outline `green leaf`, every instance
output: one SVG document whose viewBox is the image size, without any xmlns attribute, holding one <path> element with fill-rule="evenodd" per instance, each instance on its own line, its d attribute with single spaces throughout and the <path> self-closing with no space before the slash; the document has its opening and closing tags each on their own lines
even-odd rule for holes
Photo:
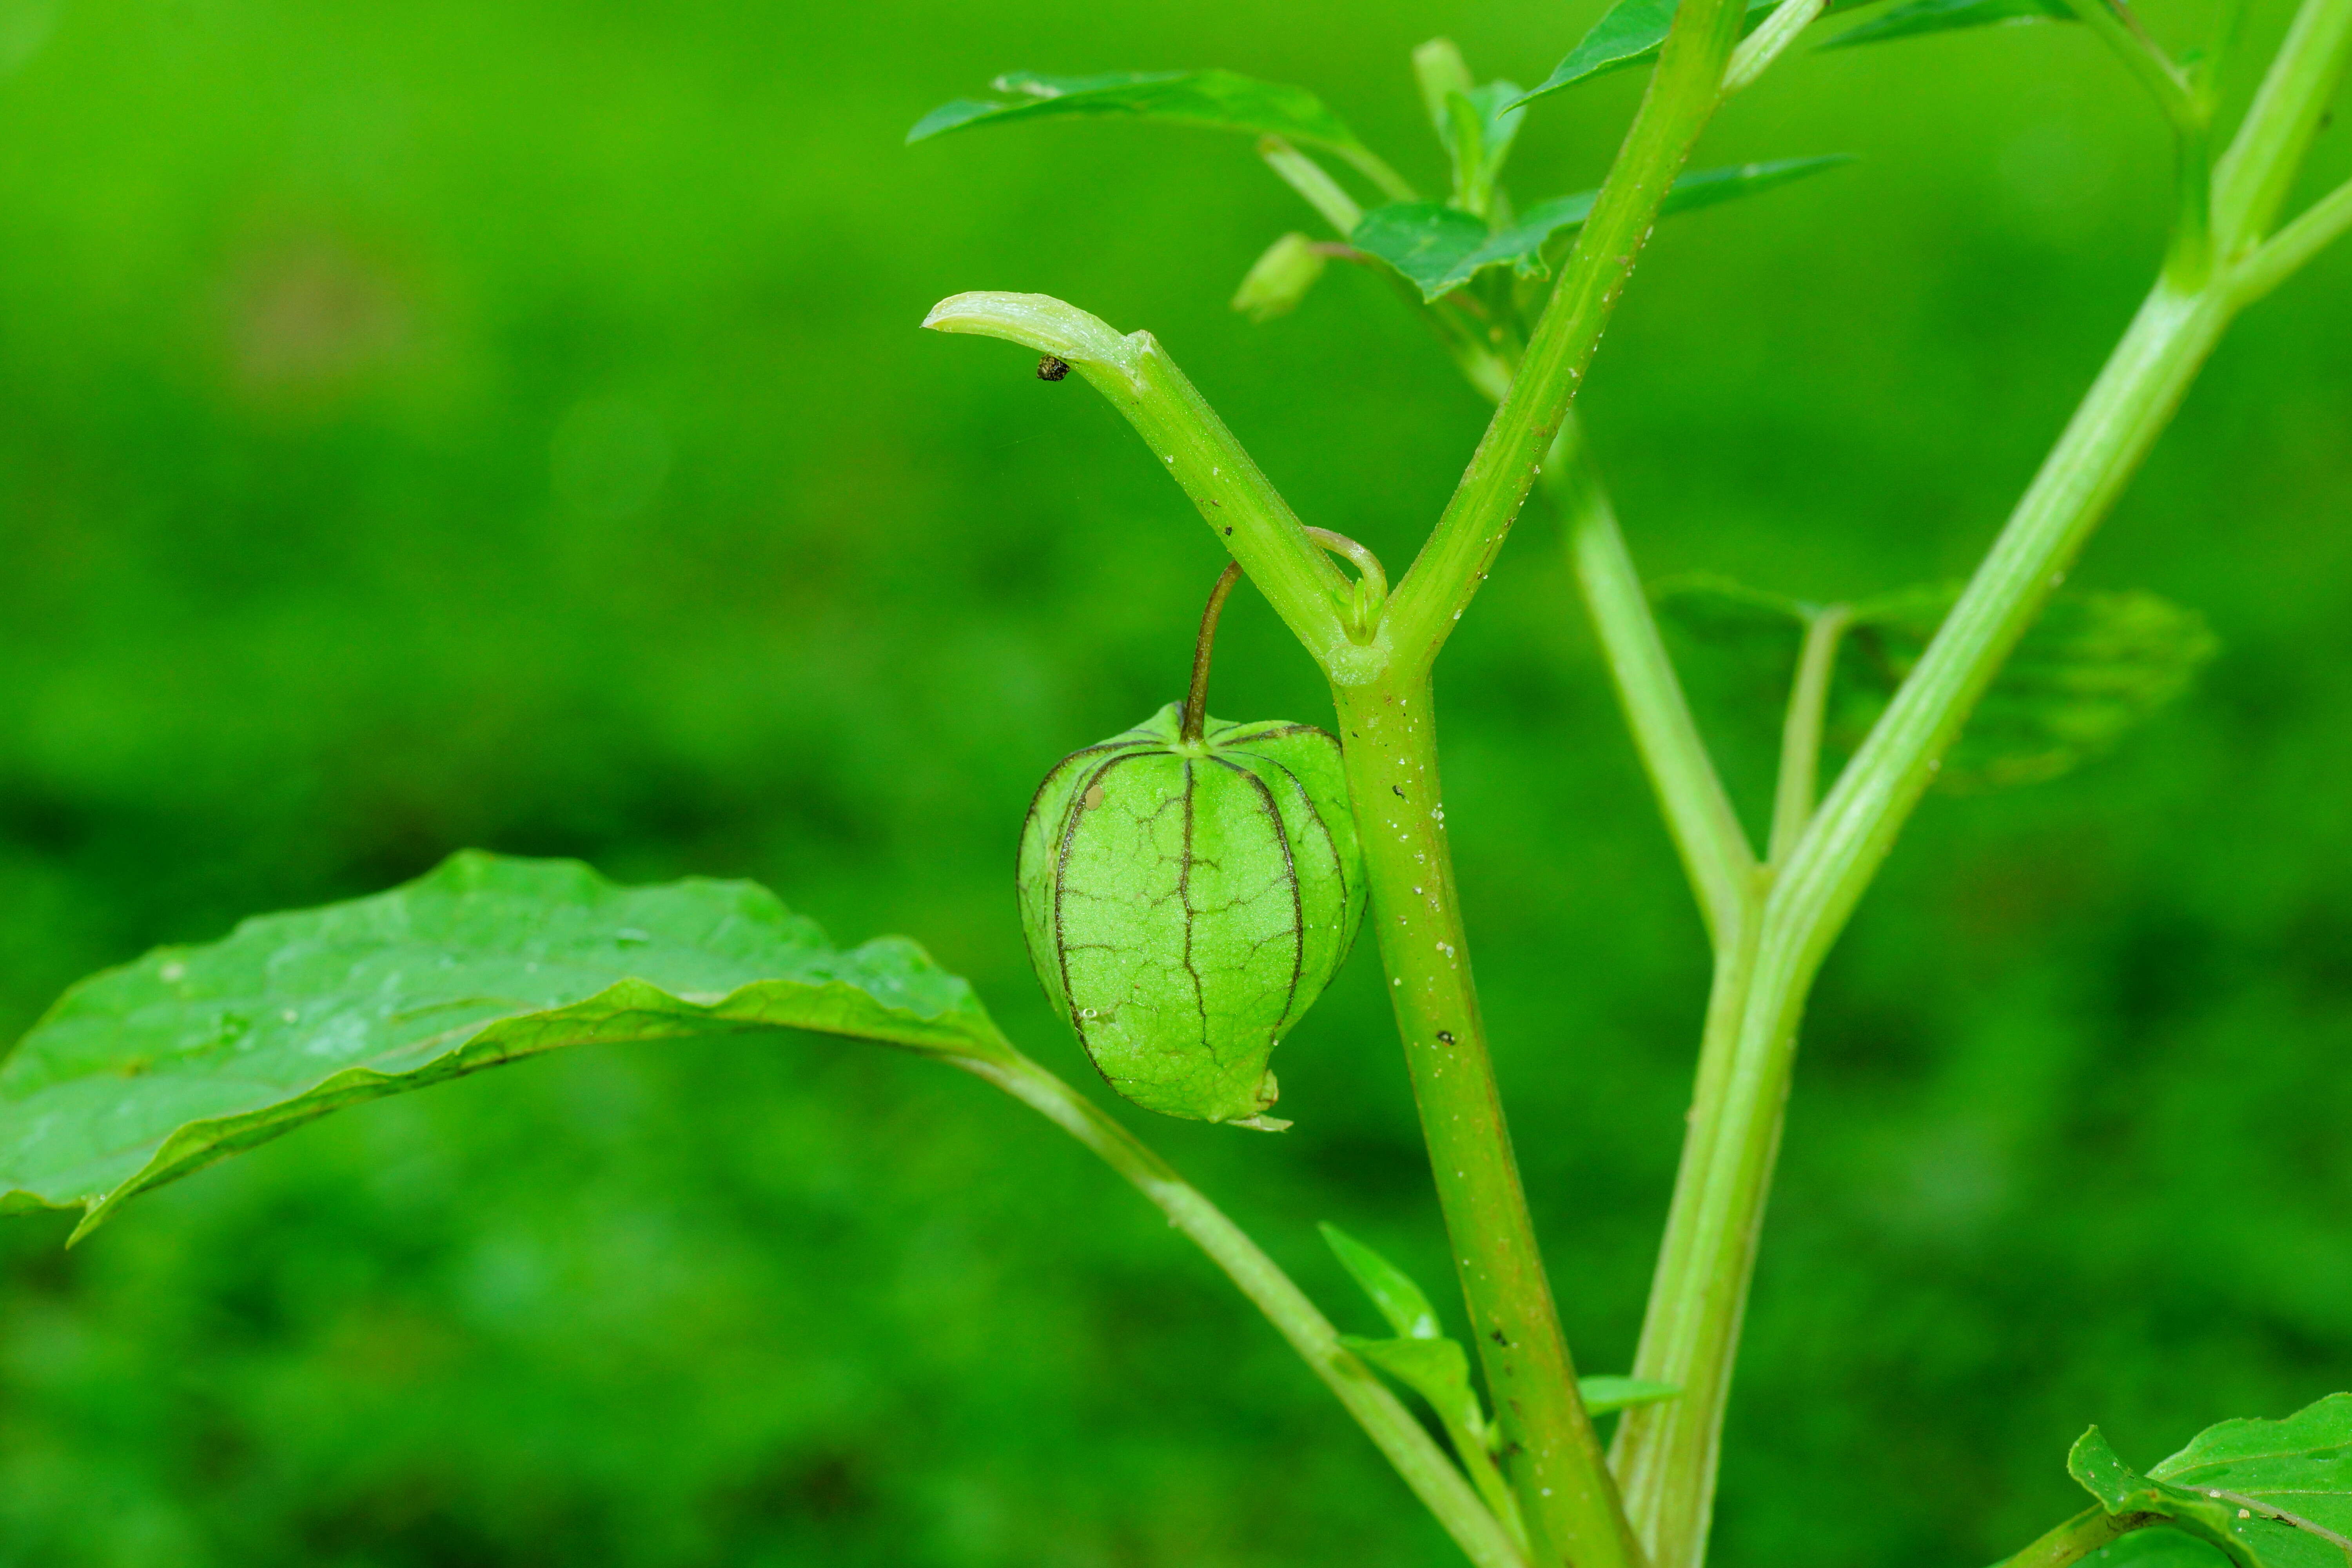
<svg viewBox="0 0 2352 1568">
<path fill-rule="evenodd" d="M 2074 21 L 2075 16 L 2064 0 L 1910 0 L 1820 45 L 1822 50 L 1906 38 L 1951 30 L 2053 20 Z"/>
<path fill-rule="evenodd" d="M 1676 10 L 1679 0 L 1620 0 L 1591 28 L 1543 82 L 1517 100 L 1520 107 L 1579 83 L 1655 60 Z M 1750 0 L 1743 22 L 1743 33 L 1753 30 L 1777 4 L 1777 0 Z"/>
<path fill-rule="evenodd" d="M 2352 1394 L 2336 1393 L 2282 1420 L 2232 1420 L 2206 1429 L 2180 1451 L 2142 1475 L 2119 1458 L 2095 1426 L 2069 1454 L 2068 1470 L 2111 1516 L 2151 1513 L 2223 1552 L 2240 1568 L 2342 1568 L 2352 1560 Z"/>
<path fill-rule="evenodd" d="M 1336 148 L 1359 149 L 1362 146 L 1350 129 L 1313 94 L 1298 87 L 1263 81 L 1220 69 L 1169 72 L 1118 72 L 1067 78 L 1017 71 L 997 78 L 992 86 L 1011 100 L 959 100 L 926 113 L 907 133 L 908 143 L 971 126 L 1066 116 L 1130 116 L 1259 134 L 1271 134 Z"/>
<path fill-rule="evenodd" d="M 1349 237 L 1353 247 L 1391 266 L 1419 289 L 1425 301 L 1434 301 L 1471 276 L 1463 264 L 1490 238 L 1486 222 L 1457 207 L 1435 202 L 1399 202 L 1374 208 L 1365 214 Z"/>
<path fill-rule="evenodd" d="M 1439 1321 L 1429 1300 L 1412 1279 L 1368 1247 L 1327 1222 L 1318 1227 L 1331 1250 L 1399 1336 L 1411 1340 L 1437 1341 L 1443 1337 Z"/>
<path fill-rule="evenodd" d="M 1478 1398 L 1470 1387 L 1467 1354 L 1458 1342 L 1449 1338 L 1399 1338 L 1374 1340 L 1343 1334 L 1340 1342 L 1422 1396 L 1452 1432 L 1477 1435 L 1472 1439 L 1455 1439 L 1486 1442 L 1485 1415 Z"/>
<path fill-rule="evenodd" d="M 1302 234 L 1292 232 L 1278 237 L 1249 269 L 1231 302 L 1231 308 L 1261 323 L 1292 311 L 1321 276 L 1328 262 L 1324 252 Z"/>
<path fill-rule="evenodd" d="M 1454 204 L 1484 219 L 1492 208 L 1496 184 L 1524 117 L 1524 111 L 1513 106 L 1521 92 L 1517 83 L 1498 79 L 1464 91 L 1450 91 L 1445 98 L 1446 121 L 1444 132 L 1454 173 Z"/>
<path fill-rule="evenodd" d="M 2151 594 L 2100 592 L 2057 595 L 2001 669 L 1940 770 L 1940 784 L 1963 790 L 2007 787 L 2054 778 L 2113 747 L 2126 733 L 2181 693 L 2219 647 L 2200 614 Z M 1916 664 L 1958 596 L 1959 584 L 1913 589 L 1856 606 L 1840 671 L 1841 694 L 1832 732 L 1842 744 L 1856 743 Z"/>
<path fill-rule="evenodd" d="M 1487 267 L 1511 266 L 1521 277 L 1548 277 L 1551 267 L 1542 253 L 1548 242 L 1581 227 L 1599 194 L 1589 190 L 1538 204 L 1498 234 L 1460 208 L 1425 202 L 1391 204 L 1367 213 L 1349 238 L 1355 247 L 1390 264 L 1419 288 L 1425 301 L 1433 301 L 1461 287 Z M 1774 188 L 1852 161 L 1850 155 L 1830 155 L 1738 165 L 1687 174 L 1678 180 L 1661 205 L 1661 216 L 1713 205 Z"/>
<path fill-rule="evenodd" d="M 845 952 L 755 884 L 696 879 L 652 888 L 620 888 L 577 862 L 507 858 L 467 851 L 415 881 L 367 899 L 247 921 L 217 943 L 163 949 L 77 984 L 51 1008 L 0 1070 L 0 1211 L 81 1206 L 84 1235 L 128 1197 L 267 1141 L 334 1110 L 571 1045 L 794 1030 L 833 1033 L 950 1056 L 1002 1058 L 1010 1049 L 963 981 L 940 970 L 911 942 L 888 936 Z"/>
<path fill-rule="evenodd" d="M 1678 1386 L 1653 1381 L 1606 1374 L 1581 1377 L 1578 1380 L 1580 1396 L 1589 1415 L 1597 1415 L 1678 1397 L 1681 1390 Z"/>
</svg>

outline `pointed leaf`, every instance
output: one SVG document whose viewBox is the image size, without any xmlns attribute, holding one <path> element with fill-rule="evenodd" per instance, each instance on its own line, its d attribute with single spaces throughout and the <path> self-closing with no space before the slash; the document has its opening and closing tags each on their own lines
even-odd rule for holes
<svg viewBox="0 0 2352 1568">
<path fill-rule="evenodd" d="M 2134 727 L 2179 695 L 2219 647 L 2200 614 L 2148 593 L 2063 593 L 2055 596 L 1999 674 L 1939 772 L 1939 784 L 1961 790 L 2005 787 L 2054 778 L 2109 749 Z M 1956 584 L 1911 590 L 1857 606 L 1840 670 L 1841 692 L 1833 731 L 1843 744 L 1857 742 L 1918 658 L 1959 593 Z"/>
<path fill-rule="evenodd" d="M 1327 1222 L 1318 1226 L 1329 1247 L 1400 1337 L 1433 1342 L 1443 1338 L 1438 1318 L 1425 1295 L 1410 1277 L 1368 1247 Z"/>
<path fill-rule="evenodd" d="M 908 143 L 967 127 L 1056 117 L 1112 115 L 1144 118 L 1257 134 L 1269 134 L 1341 149 L 1362 146 L 1350 129 L 1313 94 L 1299 87 L 1263 81 L 1220 69 L 1167 72 L 1118 72 L 1076 77 L 1046 76 L 1027 72 L 1007 73 L 991 84 L 1009 100 L 959 100 L 931 110 L 908 130 Z"/>
<path fill-rule="evenodd" d="M 911 942 L 886 937 L 845 952 L 831 947 L 818 929 L 752 883 L 696 879 L 645 889 L 618 887 L 576 861 L 510 859 L 467 851 L 415 881 L 368 899 L 250 920 L 211 945 L 164 948 L 77 984 L 31 1031 L 0 1071 L 0 1211 L 82 1206 L 84 1234 L 125 1199 L 343 1107 L 574 1044 L 814 1029 L 951 1056 L 998 1058 L 1009 1049 L 963 981 L 940 970 Z"/>
<path fill-rule="evenodd" d="M 2210 1428 L 2146 1475 L 2135 1470 L 2116 1455 L 2095 1426 L 2078 1441 L 2069 1457 L 2068 1469 L 2110 1515 L 2153 1514 L 2224 1552 L 2240 1568 L 2340 1568 L 2352 1559 L 2352 1394 L 2336 1394 L 2282 1420 L 2232 1420 Z"/>
<path fill-rule="evenodd" d="M 1822 43 L 1822 50 L 1906 38 L 1951 30 L 2053 20 L 2072 21 L 2076 17 L 2065 0 L 1909 0 Z"/>
<path fill-rule="evenodd" d="M 1492 207 L 1496 184 L 1523 121 L 1525 111 L 1513 106 L 1521 93 L 1516 83 L 1499 79 L 1463 91 L 1449 92 L 1445 99 L 1446 121 L 1444 132 L 1453 168 L 1454 204 L 1484 218 Z"/>
<path fill-rule="evenodd" d="M 1541 84 L 1517 101 L 1522 106 L 1596 77 L 1654 61 L 1671 26 L 1679 0 L 1620 0 L 1594 26 Z M 1750 0 L 1743 22 L 1743 33 L 1755 29 L 1779 0 Z"/>
<path fill-rule="evenodd" d="M 1678 1397 L 1682 1390 L 1678 1386 L 1653 1381 L 1613 1375 L 1594 1375 L 1579 1378 L 1580 1394 L 1589 1415 L 1597 1415 Z"/>
<path fill-rule="evenodd" d="M 1433 301 L 1459 288 L 1487 267 L 1511 266 L 1523 277 L 1546 277 L 1551 268 L 1542 254 L 1546 244 L 1580 227 L 1589 216 L 1598 193 L 1588 190 L 1534 205 L 1501 233 L 1489 234 L 1486 225 L 1462 210 L 1434 203 L 1397 203 L 1369 211 L 1351 237 L 1352 244 L 1393 267 L 1420 289 L 1425 300 Z M 1738 165 L 1687 174 L 1678 180 L 1661 205 L 1661 215 L 1694 210 L 1769 190 L 1851 161 L 1850 155 L 1830 155 Z"/>
</svg>

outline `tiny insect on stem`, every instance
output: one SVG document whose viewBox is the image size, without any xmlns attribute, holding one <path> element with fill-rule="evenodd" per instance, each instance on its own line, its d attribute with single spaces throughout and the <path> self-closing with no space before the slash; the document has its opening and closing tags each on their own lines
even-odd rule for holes
<svg viewBox="0 0 2352 1568">
<path fill-rule="evenodd" d="M 1202 739 L 1205 722 L 1205 698 L 1213 658 L 1215 634 L 1224 603 L 1243 572 L 1239 562 L 1230 562 L 1219 576 L 1204 608 L 1197 640 L 1191 685 L 1180 731 L 1182 742 L 1196 742 Z"/>
<path fill-rule="evenodd" d="M 1069 374 L 1070 367 L 1067 362 L 1051 353 L 1040 357 L 1035 374 L 1039 380 L 1051 383 L 1059 383 Z"/>
</svg>

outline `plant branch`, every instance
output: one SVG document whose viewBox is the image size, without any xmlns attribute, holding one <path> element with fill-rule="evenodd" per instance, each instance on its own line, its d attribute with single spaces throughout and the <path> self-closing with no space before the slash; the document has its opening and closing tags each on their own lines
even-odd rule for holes
<svg viewBox="0 0 2352 1568">
<path fill-rule="evenodd" d="M 972 291 L 935 305 L 923 324 L 930 329 L 999 337 L 1056 356 L 1075 368 L 1128 419 L 1300 642 L 1334 679 L 1360 678 L 1386 663 L 1384 640 L 1357 641 L 1348 624 L 1353 590 L 1215 413 L 1147 331 L 1120 335 L 1093 315 L 1047 295 Z"/>
<path fill-rule="evenodd" d="M 2222 260 L 2232 263 L 2262 240 L 2274 221 L 2352 56 L 2352 0 L 2304 0 L 2248 113 L 2215 170 L 2214 214 Z"/>
<path fill-rule="evenodd" d="M 2233 269 L 2229 281 L 2234 305 L 2241 309 L 2269 293 L 2338 238 L 2352 230 L 2352 181 L 2347 181 L 2277 232 Z"/>
<path fill-rule="evenodd" d="M 1687 1142 L 1634 1372 L 1683 1388 L 1677 1400 L 1628 1415 L 1614 1453 L 1630 1514 L 1650 1545 L 1655 1568 L 1697 1568 L 1705 1554 L 1722 1425 L 1806 995 L 1820 964 L 1983 691 L 2160 433 L 2227 325 L 2237 298 L 2225 274 L 2188 290 L 2166 269 L 1951 612 L 1773 878 L 1748 956 L 1719 966 Z M 2258 193 L 2282 188 L 2316 120 L 2314 98 L 2340 76 L 2352 0 L 2308 0 L 2233 146 L 2220 184 L 2225 237 L 2268 219 Z"/>
<path fill-rule="evenodd" d="M 1430 684 L 1423 674 L 1333 689 L 1352 805 L 1365 857 L 1370 911 L 1475 1340 L 1504 1443 L 1502 1451 L 1537 1563 L 1591 1568 L 1637 1568 L 1641 1562 L 1579 1390 L 1545 1272 L 1499 1098 L 1469 964 L 1440 790 Z"/>
<path fill-rule="evenodd" d="M 1266 135 L 1257 144 L 1258 153 L 1270 168 L 1326 219 L 1345 240 L 1351 237 L 1363 215 L 1360 206 L 1322 167 L 1281 136 Z"/>
<path fill-rule="evenodd" d="M 1570 414 L 1547 463 L 1547 486 L 1563 513 L 1570 547 L 1584 597 L 1632 733 L 1713 940 L 1720 950 L 1753 892 L 1756 858 L 1696 725 L 1577 420 Z"/>
<path fill-rule="evenodd" d="M 1655 1568 L 1696 1568 L 1704 1557 L 1722 1424 L 1793 1059 L 1797 1023 L 1813 974 L 1981 693 L 2155 439 L 2227 323 L 2228 307 L 2218 286 L 2188 296 L 2159 281 L 1960 599 L 1773 879 L 1760 922 L 1729 1060 L 1717 1067 L 1703 1053 L 1699 1093 L 1634 1374 L 1681 1385 L 1683 1396 L 1627 1419 L 1617 1453 L 1630 1511 L 1651 1538 Z"/>
<path fill-rule="evenodd" d="M 1815 612 L 1809 619 L 1785 719 L 1768 856 L 1773 866 L 1784 866 L 1811 819 L 1816 802 L 1816 782 L 1824 721 L 1838 646 L 1852 616 L 1848 605 L 1837 605 Z"/>
<path fill-rule="evenodd" d="M 1540 468 L 1659 212 L 1660 205 L 1718 103 L 1725 68 L 1738 34 L 1743 9 L 1737 0 L 1683 0 L 1635 120 L 1570 253 L 1517 371 L 1436 527 L 1390 602 L 1391 633 L 1399 658 L 1426 669 L 1483 580 Z"/>
<path fill-rule="evenodd" d="M 994 1084 L 1060 1126 L 1139 1189 L 1224 1272 L 1334 1394 L 1477 1568 L 1528 1568 L 1525 1560 L 1461 1473 L 1420 1423 L 1364 1363 L 1340 1343 L 1336 1329 L 1274 1262 L 1220 1210 L 1118 1122 L 1058 1078 L 1007 1045 L 1007 1060 L 950 1058 L 956 1065 Z"/>
<path fill-rule="evenodd" d="M 1412 201 L 1418 199 L 1416 190 L 1382 160 L 1368 149 L 1357 144 L 1332 144 L 1332 150 L 1356 168 L 1392 201 Z"/>
<path fill-rule="evenodd" d="M 2155 98 L 2173 129 L 2175 146 L 2176 211 L 2167 264 L 2176 286 L 2186 289 L 2201 287 L 2212 268 L 2210 125 L 2212 100 L 2148 34 L 2125 0 L 2069 0 L 2070 8 L 2091 30 L 2100 36 Z"/>
<path fill-rule="evenodd" d="M 1721 86 L 1726 98 L 1751 85 L 1790 44 L 1827 9 L 1827 0 L 1783 0 L 1753 33 L 1740 42 L 1731 57 Z"/>
</svg>

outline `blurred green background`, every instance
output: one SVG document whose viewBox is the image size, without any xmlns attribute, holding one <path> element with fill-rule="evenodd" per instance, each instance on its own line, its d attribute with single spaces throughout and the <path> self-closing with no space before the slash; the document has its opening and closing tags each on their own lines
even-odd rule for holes
<svg viewBox="0 0 2352 1568">
<path fill-rule="evenodd" d="M 923 939 L 1051 1066 L 1094 1081 L 1028 975 L 1009 887 L 1019 816 L 1047 765 L 1177 694 L 1217 549 L 1124 426 L 1079 384 L 1041 385 L 1016 351 L 913 330 L 934 299 L 970 287 L 1045 290 L 1160 334 L 1307 517 L 1363 537 L 1400 570 L 1465 458 L 1485 412 L 1373 278 L 1337 268 L 1294 318 L 1253 328 L 1223 303 L 1262 246 L 1311 218 L 1234 138 L 1110 122 L 999 130 L 902 149 L 907 124 L 997 72 L 1218 65 L 1314 87 L 1414 179 L 1439 175 L 1404 57 L 1444 31 L 1482 72 L 1539 80 L 1599 5 L 875 5 L 0 0 L 0 1021 L 11 1039 L 74 977 L 258 911 L 375 890 L 464 846 L 586 858 L 619 878 L 757 877 L 848 942 L 895 930 Z M 1279 1342 L 1141 1202 L 1025 1110 L 919 1059 L 814 1040 L 576 1052 L 341 1115 L 143 1202 L 70 1254 L 59 1215 L 0 1225 L 0 1564 L 1437 1565 L 1452 1549 Z M 1717 1554 L 1725 1564 L 1980 1564 L 2076 1507 L 2063 1448 L 2093 1419 L 2142 1462 L 2222 1415 L 2284 1414 L 2352 1376 L 2352 247 L 2343 247 L 2242 321 L 2075 578 L 2197 605 L 2224 643 L 2197 690 L 2104 763 L 2013 795 L 1930 799 L 1824 975 L 1811 1016 L 1727 1444 Z M 1965 572 L 2152 275 L 2168 181 L 2158 117 L 2080 30 L 2042 26 L 1789 59 L 1710 132 L 1701 162 L 1853 151 L 1847 170 L 1660 230 L 1583 404 L 1645 572 L 1714 570 L 1819 598 Z M 1580 1363 L 1624 1369 L 1670 1180 L 1706 979 L 1702 940 L 1538 504 L 1442 667 L 1452 823 L 1518 1146 Z M 1336 1219 L 1436 1282 L 1447 1268 L 1401 1063 L 1368 951 L 1282 1053 L 1284 1138 L 1129 1116 L 1356 1331 L 1373 1327 L 1311 1228 Z M 1640 89 L 1627 74 L 1534 111 L 1510 183 L 1524 200 L 1594 184 Z M 1326 716 L 1312 669 L 1248 595 L 1228 617 L 1216 706 L 1234 718 Z M 1753 807 L 1769 726 L 1721 692 L 1703 700 Z M 2352 172 L 2352 126 L 2336 125 L 2305 186 Z"/>
</svg>

